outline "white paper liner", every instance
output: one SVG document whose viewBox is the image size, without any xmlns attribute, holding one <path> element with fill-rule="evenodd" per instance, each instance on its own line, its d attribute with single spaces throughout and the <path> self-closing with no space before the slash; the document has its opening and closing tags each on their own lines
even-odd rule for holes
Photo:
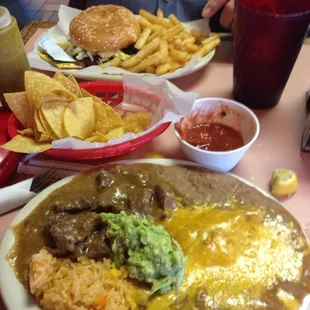
<svg viewBox="0 0 310 310">
<path fill-rule="evenodd" d="M 134 138 L 141 137 L 151 132 L 157 128 L 162 124 L 169 122 L 176 122 L 190 111 L 194 102 L 198 98 L 198 94 L 193 92 L 184 92 L 165 79 L 156 77 L 143 77 L 128 75 L 124 75 L 123 86 L 124 87 L 123 102 L 116 107 L 117 112 L 123 117 L 138 111 L 147 111 L 151 118 L 151 123 L 148 129 L 139 135 L 132 133 L 128 133 L 117 139 L 111 139 L 106 143 L 100 143 L 96 142 L 92 143 L 76 139 L 71 137 L 54 141 L 52 143 L 52 148 L 73 149 L 89 149 L 102 147 L 117 144 L 134 139 Z"/>
<path fill-rule="evenodd" d="M 56 44 L 54 40 L 50 38 L 48 33 L 47 30 L 44 36 L 43 36 L 39 42 L 38 47 L 49 54 L 51 57 L 58 61 L 69 62 L 76 62 L 76 59 L 75 59 L 68 54 L 60 47 Z"/>
<path fill-rule="evenodd" d="M 118 75 L 129 74 L 141 76 L 141 75 L 148 76 L 155 76 L 154 74 L 142 73 L 131 73 L 123 69 L 115 67 L 109 67 L 102 69 L 97 66 L 91 66 L 83 69 L 75 70 L 61 70 L 56 68 L 42 59 L 36 54 L 37 46 L 35 46 L 34 50 L 28 54 L 29 61 L 31 66 L 38 69 L 52 71 L 58 71 L 67 73 L 70 72 L 79 72 L 79 75 L 94 75 L 99 76 L 103 74 Z M 48 32 L 49 39 L 53 40 L 57 43 L 61 43 L 66 42 L 69 32 L 69 26 L 72 19 L 82 11 L 63 5 L 61 5 L 58 14 L 59 20 L 56 26 Z M 167 79 L 172 79 L 178 77 L 196 70 L 197 65 L 206 64 L 211 60 L 215 51 L 211 51 L 209 54 L 203 57 L 196 57 L 187 63 L 184 67 L 179 69 L 174 72 L 165 74 L 160 77 Z M 196 28 L 202 33 L 207 36 L 210 31 L 207 20 L 197 20 L 183 24 L 187 29 Z M 47 44 L 45 51 L 49 52 Z M 60 58 L 54 53 L 54 58 Z"/>
</svg>

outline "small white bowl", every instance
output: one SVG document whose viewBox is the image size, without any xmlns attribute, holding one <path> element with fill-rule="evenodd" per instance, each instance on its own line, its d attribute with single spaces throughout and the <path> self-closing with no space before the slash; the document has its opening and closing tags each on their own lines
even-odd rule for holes
<svg viewBox="0 0 310 310">
<path fill-rule="evenodd" d="M 241 135 L 244 142 L 244 146 L 230 151 L 212 151 L 206 150 L 196 147 L 181 139 L 179 132 L 175 129 L 175 133 L 180 143 L 182 149 L 186 156 L 186 157 L 211 169 L 222 172 L 226 172 L 234 168 L 258 137 L 260 129 L 259 121 L 254 113 L 247 107 L 233 100 L 222 98 L 203 98 L 195 101 L 190 113 L 179 121 L 183 129 L 184 126 L 189 128 L 195 124 L 204 123 L 218 123 L 226 125 L 238 131 Z"/>
</svg>

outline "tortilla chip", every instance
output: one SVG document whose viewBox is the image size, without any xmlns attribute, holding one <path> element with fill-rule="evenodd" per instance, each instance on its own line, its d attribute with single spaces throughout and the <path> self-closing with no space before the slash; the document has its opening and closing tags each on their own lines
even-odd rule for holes
<svg viewBox="0 0 310 310">
<path fill-rule="evenodd" d="M 64 113 L 66 108 L 68 104 L 67 102 L 59 100 L 60 101 L 50 101 L 42 102 L 41 107 L 44 117 L 53 132 L 60 138 L 65 138 L 68 136 L 65 131 L 64 128 L 63 123 Z"/>
<path fill-rule="evenodd" d="M 116 128 L 108 132 L 105 136 L 106 136 L 108 140 L 113 139 L 117 139 L 123 136 L 125 132 L 124 133 L 124 128 L 122 127 L 118 127 L 120 128 Z"/>
<path fill-rule="evenodd" d="M 84 89 L 83 88 L 81 89 L 83 97 L 92 97 L 94 101 L 95 112 L 96 116 L 96 120 L 95 131 L 105 134 L 112 130 L 116 128 L 123 127 L 123 121 L 116 111 L 110 106 L 106 103 L 102 101 L 99 97 L 93 95 Z"/>
<path fill-rule="evenodd" d="M 82 98 L 82 96 L 83 98 L 81 89 L 78 84 L 78 83 L 75 78 L 71 75 L 70 75 L 66 77 L 68 78 L 67 79 L 73 83 L 78 90 L 77 94 L 79 94 L 79 96 L 77 97 Z"/>
<path fill-rule="evenodd" d="M 123 127 L 124 125 L 122 118 L 119 115 L 112 107 L 107 104 L 103 102 L 102 101 L 102 106 L 104 110 L 105 110 L 109 125 L 109 131 L 114 129 L 116 128 Z"/>
<path fill-rule="evenodd" d="M 38 115 L 38 111 L 35 107 L 34 109 L 34 132 L 35 140 L 39 142 L 47 142 L 52 141 L 52 140 L 45 131 L 40 119 Z"/>
<path fill-rule="evenodd" d="M 124 134 L 124 128 L 122 127 L 118 127 L 120 128 L 116 128 L 110 131 L 106 134 L 102 134 L 101 132 L 93 132 L 91 136 L 89 138 L 85 139 L 85 141 L 90 142 L 107 142 L 111 139 L 117 139 L 123 136 Z"/>
<path fill-rule="evenodd" d="M 46 120 L 43 113 L 41 108 L 39 108 L 38 110 L 37 108 L 38 117 L 40 121 L 41 125 L 42 125 L 45 132 L 52 140 L 56 140 L 60 138 L 56 135 L 56 134 L 51 128 L 49 124 Z"/>
<path fill-rule="evenodd" d="M 91 136 L 83 140 L 90 143 L 97 142 L 96 137 L 96 135 L 92 136 Z"/>
<path fill-rule="evenodd" d="M 102 99 L 92 94 L 85 90 L 86 89 L 81 88 L 82 97 L 84 98 L 87 97 L 92 97 L 95 102 L 101 103 L 104 101 L 100 100 Z"/>
<path fill-rule="evenodd" d="M 49 143 L 40 143 L 36 142 L 33 138 L 20 135 L 17 135 L 11 140 L 5 144 L 1 146 L 1 147 L 14 152 L 31 154 L 29 153 L 38 153 L 43 152 L 51 148 L 51 144 Z"/>
<path fill-rule="evenodd" d="M 33 116 L 33 107 L 28 100 L 25 92 L 18 92 L 16 93 L 8 93 L 4 94 L 5 99 L 9 107 L 16 117 L 20 122 L 23 126 L 25 128 L 33 128 L 34 117 Z"/>
<path fill-rule="evenodd" d="M 28 99 L 35 107 L 39 107 L 43 102 L 54 101 L 66 102 L 68 103 L 78 98 L 74 94 L 70 93 L 64 86 L 57 81 L 41 73 L 32 71 L 25 71 L 25 83 L 26 95 Z"/>
<path fill-rule="evenodd" d="M 64 127 L 67 135 L 72 137 L 76 137 L 80 139 L 84 139 L 90 136 L 94 129 L 95 123 L 95 114 L 93 102 L 93 99 L 89 97 L 90 98 L 80 98 L 74 101 L 67 106 L 64 113 Z"/>
<path fill-rule="evenodd" d="M 151 122 L 150 115 L 146 112 L 137 112 L 124 117 L 123 119 L 125 130 L 125 132 L 129 132 L 138 133 L 143 131 L 147 129 Z"/>
<path fill-rule="evenodd" d="M 92 133 L 92 137 L 91 135 L 90 137 L 85 139 L 85 141 L 90 142 L 108 142 L 108 138 L 103 134 L 99 132 L 96 132 Z"/>
<path fill-rule="evenodd" d="M 18 130 L 16 131 L 21 135 L 29 137 L 33 137 L 35 136 L 34 131 L 32 128 L 26 128 L 28 129 Z"/>
<path fill-rule="evenodd" d="M 95 131 L 99 132 L 102 134 L 106 134 L 109 130 L 109 125 L 106 112 L 104 108 L 102 107 L 101 103 L 97 102 L 98 101 L 93 101 L 94 105 L 95 117 Z"/>
<path fill-rule="evenodd" d="M 82 97 L 82 94 L 80 89 L 75 79 L 74 78 L 74 82 L 61 73 L 60 72 L 56 72 L 52 79 L 54 79 L 59 82 L 62 86 L 77 97 L 79 98 Z"/>
</svg>

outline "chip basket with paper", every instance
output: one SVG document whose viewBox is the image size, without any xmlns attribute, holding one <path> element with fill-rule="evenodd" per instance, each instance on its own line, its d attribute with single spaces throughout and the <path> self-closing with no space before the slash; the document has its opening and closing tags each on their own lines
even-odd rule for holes
<svg viewBox="0 0 310 310">
<path fill-rule="evenodd" d="M 58 72 L 51 78 L 41 73 L 28 71 L 25 77 L 25 92 L 6 94 L 6 99 L 14 114 L 9 121 L 8 130 L 12 140 L 1 147 L 17 152 L 26 153 L 37 153 L 42 152 L 57 157 L 71 159 L 90 159 L 116 156 L 127 153 L 141 146 L 163 132 L 168 127 L 170 122 L 175 121 L 188 112 L 198 95 L 194 93 L 185 93 L 163 79 L 134 77 L 125 77 L 124 83 L 86 82 L 78 84 L 73 77 L 66 77 Z"/>
</svg>

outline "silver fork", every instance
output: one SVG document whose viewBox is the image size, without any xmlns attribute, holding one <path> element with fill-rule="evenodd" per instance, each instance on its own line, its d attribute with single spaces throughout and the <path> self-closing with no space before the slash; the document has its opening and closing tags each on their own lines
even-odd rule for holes
<svg viewBox="0 0 310 310">
<path fill-rule="evenodd" d="M 52 167 L 52 168 L 48 170 L 44 173 L 40 175 L 34 177 L 30 188 L 30 191 L 35 193 L 39 193 L 46 188 L 56 182 L 60 179 L 59 173 L 55 167 Z"/>
<path fill-rule="evenodd" d="M 59 173 L 55 167 L 53 167 L 42 174 L 26 180 L 15 184 L 11 186 L 0 188 L 0 215 L 23 205 L 30 201 L 34 197 L 43 190 L 59 180 L 61 179 Z"/>
</svg>

